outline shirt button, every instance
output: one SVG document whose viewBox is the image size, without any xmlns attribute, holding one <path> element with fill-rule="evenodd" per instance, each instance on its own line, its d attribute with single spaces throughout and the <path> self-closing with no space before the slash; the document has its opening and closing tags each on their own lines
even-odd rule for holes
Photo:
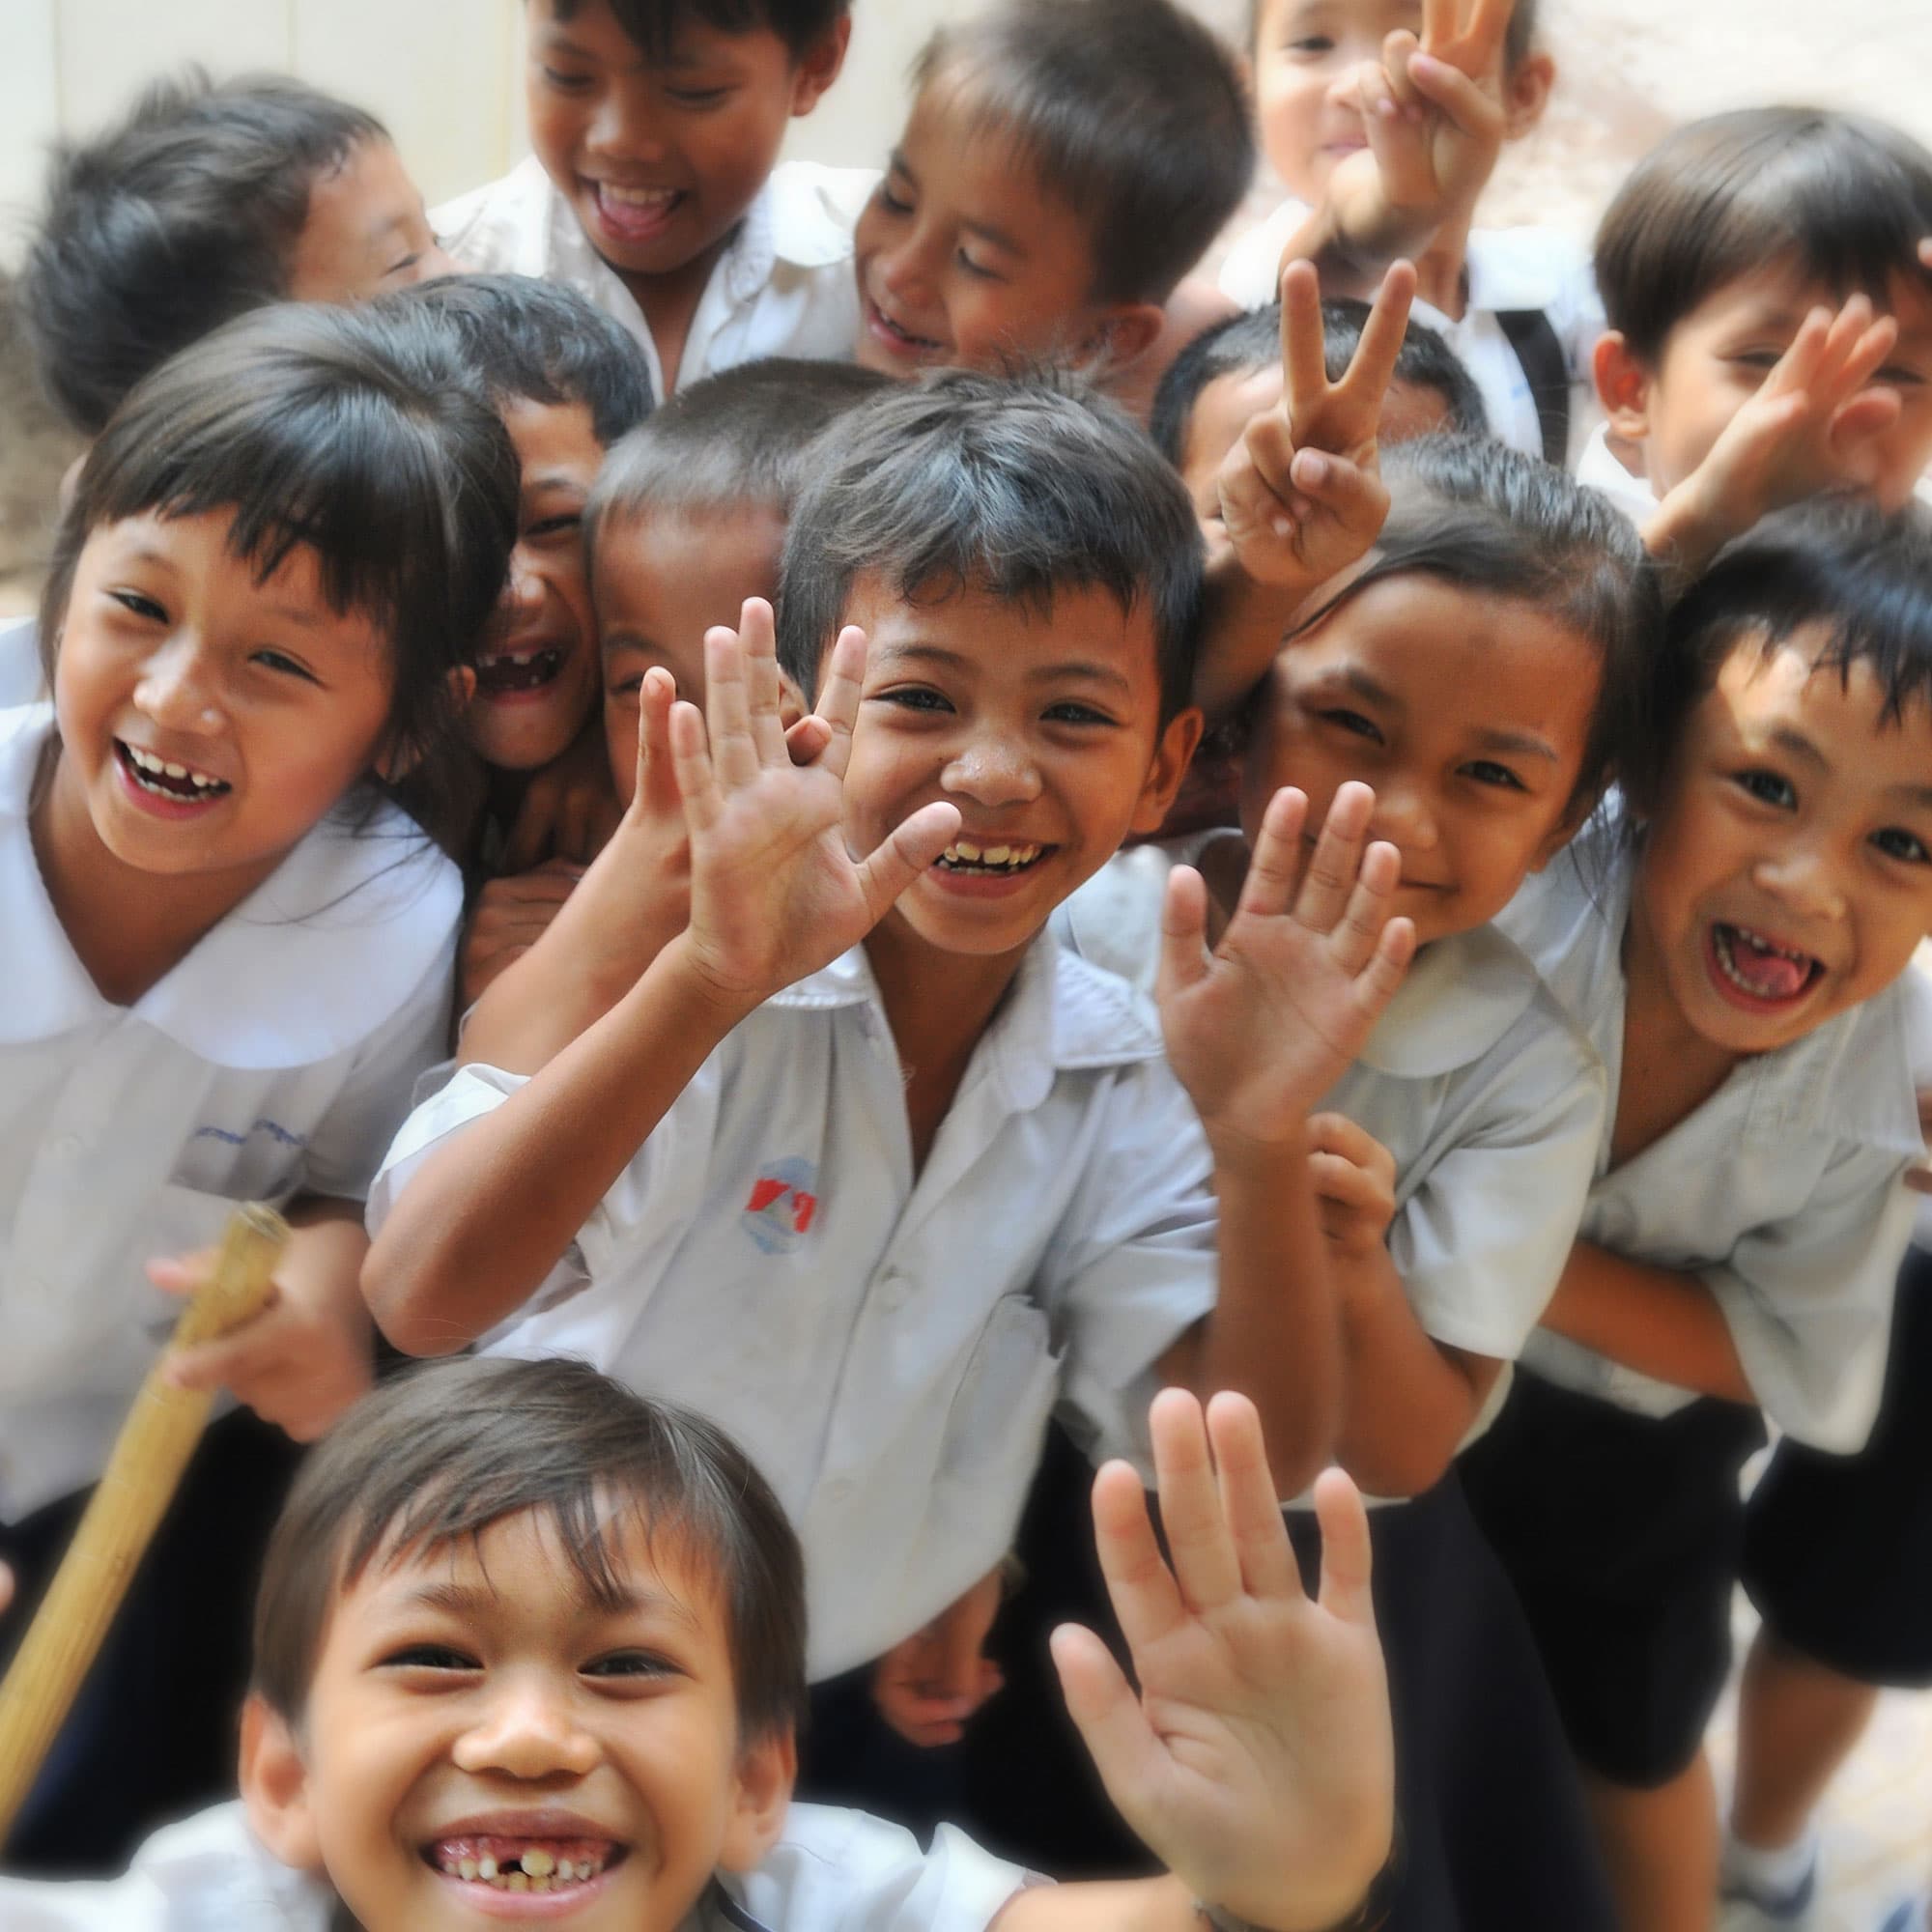
<svg viewBox="0 0 1932 1932">
<path fill-rule="evenodd" d="M 885 1274 L 880 1280 L 880 1299 L 887 1309 L 895 1310 L 903 1306 L 911 1292 L 911 1284 L 907 1276 L 901 1271 L 895 1269 Z"/>
</svg>

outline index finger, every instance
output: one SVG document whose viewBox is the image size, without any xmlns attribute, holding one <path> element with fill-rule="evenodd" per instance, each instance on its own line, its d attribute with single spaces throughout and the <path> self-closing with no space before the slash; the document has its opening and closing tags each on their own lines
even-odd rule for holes
<svg viewBox="0 0 1932 1932">
<path fill-rule="evenodd" d="M 1377 421 L 1403 347 L 1417 280 L 1414 266 L 1405 259 L 1392 263 L 1382 280 L 1339 389 L 1365 412 L 1364 433 L 1370 433 Z"/>
<path fill-rule="evenodd" d="M 1329 391 L 1325 362 L 1325 336 L 1321 305 L 1319 277 L 1312 262 L 1297 259 L 1283 270 L 1280 282 L 1281 342 L 1284 400 L 1291 425 L 1301 425 L 1325 399 Z"/>
</svg>

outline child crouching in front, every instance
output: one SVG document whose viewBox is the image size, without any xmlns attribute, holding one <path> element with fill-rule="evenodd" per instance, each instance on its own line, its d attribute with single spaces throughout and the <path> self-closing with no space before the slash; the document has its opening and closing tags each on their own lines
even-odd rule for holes
<svg viewBox="0 0 1932 1932">
<path fill-rule="evenodd" d="M 1203 1922 L 1295 1932 L 1374 1918 L 1368 1900 L 1391 1841 L 1388 1717 L 1367 1587 L 1368 1547 L 1359 1504 L 1341 1476 L 1323 1480 L 1326 1576 L 1319 1605 L 1303 1594 L 1273 1511 L 1264 1444 L 1248 1404 L 1162 1396 L 1150 1419 L 1167 1519 L 1195 1526 L 1188 1548 L 1162 1562 L 1133 1472 L 1115 1465 L 1095 1479 L 1093 1524 L 1133 1642 L 1138 1697 L 1088 1632 L 1056 1636 L 1066 1693 L 1123 1808 L 1168 1870 L 1155 1881 L 1054 1888 L 945 1829 L 924 1853 L 905 1832 L 860 1813 L 790 1804 L 806 1655 L 801 1549 L 774 1493 L 731 1440 L 689 1411 L 644 1402 L 581 1364 L 469 1361 L 414 1371 L 367 1398 L 302 1470 L 269 1549 L 257 1603 L 253 1688 L 242 1721 L 241 1798 L 154 1838 L 125 1881 L 64 1886 L 0 1879 L 0 1914 L 12 1932 L 127 1932 L 135 1924 L 242 1932 L 423 1932 L 540 1919 L 592 1932 L 1198 1932 Z M 1175 1749 L 1170 1727 L 1181 1716 L 1208 1763 Z"/>
</svg>

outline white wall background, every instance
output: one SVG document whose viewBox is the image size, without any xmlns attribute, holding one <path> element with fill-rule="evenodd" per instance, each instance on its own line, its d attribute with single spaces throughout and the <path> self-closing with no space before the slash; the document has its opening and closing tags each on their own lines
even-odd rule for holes
<svg viewBox="0 0 1932 1932">
<path fill-rule="evenodd" d="M 46 143 L 61 133 L 86 133 L 124 106 L 145 79 L 192 59 L 222 72 L 253 66 L 285 69 L 368 106 L 387 122 L 431 202 L 500 173 L 521 151 L 520 0 L 0 0 L 0 264 L 13 257 L 39 187 Z M 1563 69 L 1556 102 L 1543 128 L 1508 158 L 1492 193 L 1496 218 L 1588 222 L 1627 163 L 1672 120 L 1751 100 L 1812 99 L 1886 114 L 1932 141 L 1932 0 L 1544 0 L 1547 38 Z M 815 114 L 795 128 L 791 152 L 864 165 L 879 159 L 903 115 L 903 71 L 934 21 L 970 11 L 981 0 L 856 0 L 852 55 L 843 78 Z M 1246 16 L 1247 0 L 1191 0 L 1215 24 L 1234 31 Z"/>
</svg>

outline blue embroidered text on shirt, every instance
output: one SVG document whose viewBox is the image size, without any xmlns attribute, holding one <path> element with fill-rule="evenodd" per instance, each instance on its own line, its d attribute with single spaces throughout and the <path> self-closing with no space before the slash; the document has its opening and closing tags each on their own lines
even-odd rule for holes
<svg viewBox="0 0 1932 1932">
<path fill-rule="evenodd" d="M 252 1135 L 260 1132 L 284 1147 L 298 1151 L 307 1148 L 307 1136 L 292 1132 L 273 1121 L 259 1117 L 245 1133 L 237 1133 L 209 1123 L 197 1128 L 192 1138 L 196 1140 L 208 1138 L 238 1148 L 243 1146 Z"/>
<path fill-rule="evenodd" d="M 813 1162 L 793 1156 L 770 1164 L 755 1178 L 741 1212 L 741 1223 L 755 1244 L 768 1256 L 794 1252 L 812 1226 L 820 1205 L 815 1191 L 816 1170 Z"/>
</svg>

